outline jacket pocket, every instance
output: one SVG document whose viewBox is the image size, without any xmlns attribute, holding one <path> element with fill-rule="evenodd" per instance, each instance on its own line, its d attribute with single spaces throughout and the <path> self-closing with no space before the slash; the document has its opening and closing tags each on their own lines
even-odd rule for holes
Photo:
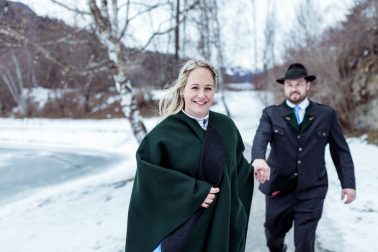
<svg viewBox="0 0 378 252">
<path fill-rule="evenodd" d="M 285 134 L 285 129 L 284 129 L 280 127 L 274 126 L 273 124 L 273 133 L 279 135 L 284 136 Z"/>
<path fill-rule="evenodd" d="M 328 130 L 324 129 L 323 130 L 319 130 L 317 133 L 317 137 L 320 138 L 326 138 L 328 135 Z"/>
</svg>

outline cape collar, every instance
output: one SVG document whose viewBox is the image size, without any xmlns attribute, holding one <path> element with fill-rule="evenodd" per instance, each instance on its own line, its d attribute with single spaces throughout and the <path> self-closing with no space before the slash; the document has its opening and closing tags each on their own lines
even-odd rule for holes
<svg viewBox="0 0 378 252">
<path fill-rule="evenodd" d="M 205 134 L 206 132 L 199 124 L 196 119 L 194 119 L 190 117 L 182 111 L 179 112 L 179 113 L 175 115 L 175 116 L 186 124 L 201 141 L 201 143 L 204 139 Z M 208 119 L 209 117 L 208 124 L 210 124 L 212 123 L 213 114 L 210 110 L 208 116 Z"/>
</svg>

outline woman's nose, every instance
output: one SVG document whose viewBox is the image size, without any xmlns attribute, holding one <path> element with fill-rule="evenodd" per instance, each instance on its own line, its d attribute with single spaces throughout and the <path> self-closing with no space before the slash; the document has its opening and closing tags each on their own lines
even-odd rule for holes
<svg viewBox="0 0 378 252">
<path fill-rule="evenodd" d="M 198 91 L 197 97 L 202 98 L 206 95 L 205 94 L 204 90 L 199 90 L 199 93 Z"/>
</svg>

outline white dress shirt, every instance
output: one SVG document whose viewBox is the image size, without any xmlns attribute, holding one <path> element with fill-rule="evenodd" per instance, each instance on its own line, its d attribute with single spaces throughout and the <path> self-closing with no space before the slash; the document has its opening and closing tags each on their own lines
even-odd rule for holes
<svg viewBox="0 0 378 252">
<path fill-rule="evenodd" d="M 299 106 L 300 108 L 300 110 L 298 112 L 300 120 L 300 124 L 302 122 L 305 114 L 305 111 L 309 104 L 310 103 L 307 97 L 302 101 L 302 102 L 298 104 L 294 104 L 288 100 L 286 100 L 286 103 L 289 107 L 294 108 L 295 106 Z"/>
<path fill-rule="evenodd" d="M 189 117 L 196 120 L 203 129 L 206 130 L 208 125 L 209 113 L 204 117 L 200 118 L 195 117 L 190 115 L 183 110 L 181 111 Z"/>
</svg>

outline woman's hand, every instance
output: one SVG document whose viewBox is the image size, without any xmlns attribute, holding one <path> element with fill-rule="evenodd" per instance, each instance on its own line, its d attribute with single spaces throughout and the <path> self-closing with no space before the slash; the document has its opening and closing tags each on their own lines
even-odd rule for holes
<svg viewBox="0 0 378 252">
<path fill-rule="evenodd" d="M 207 196 L 204 201 L 201 205 L 202 207 L 207 208 L 213 203 L 216 198 L 217 195 L 215 194 L 219 193 L 220 189 L 218 188 L 211 187 L 211 188 Z"/>
<path fill-rule="evenodd" d="M 254 175 L 256 179 L 259 183 L 265 183 L 265 181 L 270 179 L 270 168 L 264 159 L 255 159 L 252 164 L 252 165 L 254 168 Z"/>
</svg>

